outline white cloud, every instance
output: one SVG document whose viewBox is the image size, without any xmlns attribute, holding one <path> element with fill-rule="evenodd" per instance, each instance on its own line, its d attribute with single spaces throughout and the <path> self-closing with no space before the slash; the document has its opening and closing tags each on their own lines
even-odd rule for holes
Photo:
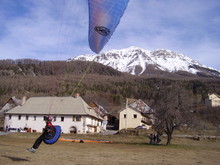
<svg viewBox="0 0 220 165">
<path fill-rule="evenodd" d="M 114 34 L 103 50 L 104 51 L 111 49 L 119 49 L 131 46 L 136 46 L 151 50 L 156 49 L 168 49 L 182 53 L 198 61 L 203 64 L 214 67 L 220 70 L 220 66 L 216 62 L 220 52 L 219 48 L 220 42 L 219 40 L 220 32 L 219 28 L 220 24 L 220 15 L 219 13 L 220 1 L 212 0 L 185 0 L 181 1 L 171 0 L 162 1 L 156 0 L 131 0 L 119 25 Z M 76 0 L 72 1 L 66 0 L 43 0 L 31 1 L 27 0 L 11 1 L 3 0 L 0 9 L 0 58 L 33 58 L 45 60 L 64 60 L 77 55 L 89 53 L 92 54 L 88 44 L 88 11 L 87 0 Z"/>
</svg>

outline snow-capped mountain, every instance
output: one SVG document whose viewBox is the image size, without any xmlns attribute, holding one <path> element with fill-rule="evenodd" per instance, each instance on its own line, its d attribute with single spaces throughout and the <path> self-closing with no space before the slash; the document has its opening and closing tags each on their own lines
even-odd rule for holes
<svg viewBox="0 0 220 165">
<path fill-rule="evenodd" d="M 130 47 L 126 49 L 117 50 L 113 50 L 103 53 L 99 55 L 81 55 L 71 59 L 72 60 L 90 61 L 94 61 L 111 67 L 117 70 L 122 72 L 126 72 L 135 75 L 141 75 L 148 70 L 149 66 L 153 67 L 155 70 L 175 73 L 176 72 L 183 71 L 188 72 L 194 74 L 206 76 L 215 76 L 220 77 L 220 71 L 207 67 L 197 62 L 182 54 L 179 54 L 173 51 L 167 50 L 157 50 L 151 51 L 145 50 L 141 48 L 135 47 Z"/>
</svg>

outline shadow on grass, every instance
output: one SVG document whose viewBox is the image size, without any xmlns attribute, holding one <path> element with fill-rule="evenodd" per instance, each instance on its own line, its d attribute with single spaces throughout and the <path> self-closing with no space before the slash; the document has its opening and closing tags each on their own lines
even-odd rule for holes
<svg viewBox="0 0 220 165">
<path fill-rule="evenodd" d="M 12 160 L 13 161 L 28 161 L 30 160 L 22 158 L 9 156 L 6 155 L 2 155 L 2 157 L 5 157 Z"/>
<path fill-rule="evenodd" d="M 109 144 L 123 144 L 132 145 L 136 145 L 149 146 L 156 146 L 154 147 L 159 146 L 167 146 L 163 144 L 151 144 L 147 143 L 133 142 L 114 142 Z"/>
</svg>

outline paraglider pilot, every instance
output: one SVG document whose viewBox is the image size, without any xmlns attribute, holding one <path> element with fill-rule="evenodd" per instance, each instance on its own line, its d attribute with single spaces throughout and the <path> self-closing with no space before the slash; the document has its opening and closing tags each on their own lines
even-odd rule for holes
<svg viewBox="0 0 220 165">
<path fill-rule="evenodd" d="M 46 126 L 45 127 L 43 132 L 41 136 L 37 138 L 35 142 L 32 147 L 27 149 L 30 152 L 35 153 L 35 151 L 40 145 L 43 140 L 47 140 L 53 138 L 55 134 L 56 130 L 55 132 L 55 127 L 53 126 L 51 122 L 52 122 L 52 118 L 48 116 L 49 117 L 45 117 Z"/>
</svg>

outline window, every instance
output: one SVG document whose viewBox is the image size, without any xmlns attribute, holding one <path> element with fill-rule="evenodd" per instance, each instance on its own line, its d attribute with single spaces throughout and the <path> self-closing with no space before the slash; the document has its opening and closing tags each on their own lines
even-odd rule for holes
<svg viewBox="0 0 220 165">
<path fill-rule="evenodd" d="M 61 117 L 61 122 L 65 121 L 64 120 L 64 117 Z"/>
<path fill-rule="evenodd" d="M 73 116 L 73 121 L 81 121 L 81 116 Z"/>
<path fill-rule="evenodd" d="M 133 114 L 133 118 L 137 118 L 137 114 Z"/>
<path fill-rule="evenodd" d="M 54 118 L 54 121 L 55 123 L 57 116 L 54 116 L 53 120 Z"/>
<path fill-rule="evenodd" d="M 52 117 L 48 115 L 49 116 L 44 116 L 43 119 L 45 121 L 49 119 L 47 118 L 51 118 L 52 121 L 53 118 Z"/>
<path fill-rule="evenodd" d="M 76 116 L 76 121 L 81 121 L 81 116 Z"/>
<path fill-rule="evenodd" d="M 11 117 L 13 116 L 9 115 L 9 120 L 11 120 Z"/>
<path fill-rule="evenodd" d="M 126 116 L 128 115 L 124 114 L 124 118 L 128 117 Z"/>
<path fill-rule="evenodd" d="M 18 120 L 21 120 L 21 115 L 18 115 Z"/>
<path fill-rule="evenodd" d="M 26 116 L 26 120 L 28 120 L 29 116 L 27 114 Z"/>
<path fill-rule="evenodd" d="M 34 116 L 34 121 L 36 121 L 36 116 Z"/>
</svg>

